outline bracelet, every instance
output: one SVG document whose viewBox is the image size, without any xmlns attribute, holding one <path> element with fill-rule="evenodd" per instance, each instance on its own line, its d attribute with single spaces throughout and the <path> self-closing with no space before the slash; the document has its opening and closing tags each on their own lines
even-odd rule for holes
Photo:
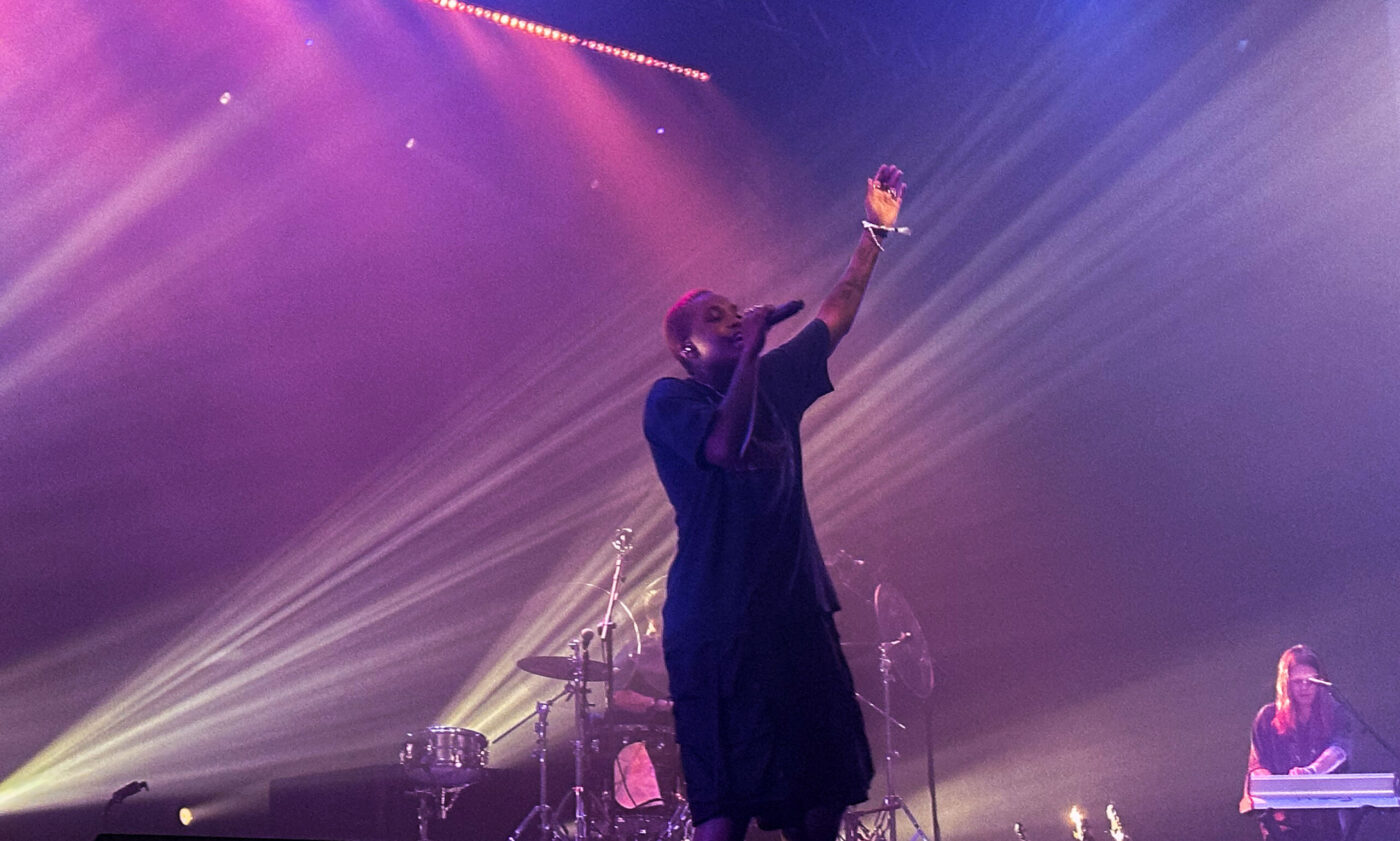
<svg viewBox="0 0 1400 841">
<path fill-rule="evenodd" d="M 889 233 L 880 229 L 880 226 L 876 226 L 864 220 L 862 224 L 865 230 L 870 236 L 873 244 L 883 253 L 885 249 L 882 241 Z"/>
<path fill-rule="evenodd" d="M 861 224 L 865 230 L 870 234 L 872 241 L 880 251 L 884 252 L 883 240 L 891 233 L 898 233 L 909 237 L 912 233 L 908 227 L 896 227 L 884 226 L 873 223 L 868 220 L 862 220 Z"/>
</svg>

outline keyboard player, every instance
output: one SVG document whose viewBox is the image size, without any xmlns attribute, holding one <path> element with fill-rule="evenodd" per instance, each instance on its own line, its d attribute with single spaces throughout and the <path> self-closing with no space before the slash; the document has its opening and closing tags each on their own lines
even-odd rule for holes
<svg viewBox="0 0 1400 841">
<path fill-rule="evenodd" d="M 1302 775 L 1344 772 L 1352 747 L 1352 721 L 1348 712 L 1316 680 L 1327 680 L 1317 654 L 1306 645 L 1295 645 L 1284 651 L 1278 662 L 1274 702 L 1266 705 L 1256 715 L 1253 725 L 1247 777 L 1278 775 Z M 1262 836 L 1269 841 L 1341 841 L 1345 837 L 1342 813 L 1329 809 L 1266 811 L 1260 817 Z M 1248 780 L 1240 811 L 1250 811 L 1256 808 L 1249 796 Z"/>
</svg>

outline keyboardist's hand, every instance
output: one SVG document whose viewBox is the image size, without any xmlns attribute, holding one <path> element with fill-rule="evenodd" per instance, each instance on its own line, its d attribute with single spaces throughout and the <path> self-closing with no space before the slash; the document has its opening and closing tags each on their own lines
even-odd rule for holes
<svg viewBox="0 0 1400 841">
<path fill-rule="evenodd" d="M 1288 775 L 1311 775 L 1317 772 L 1309 766 L 1298 766 L 1292 768 L 1288 771 Z"/>
</svg>

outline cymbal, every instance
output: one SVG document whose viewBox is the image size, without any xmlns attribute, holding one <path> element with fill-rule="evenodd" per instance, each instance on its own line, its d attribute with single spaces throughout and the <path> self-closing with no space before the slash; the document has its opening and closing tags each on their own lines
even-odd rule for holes
<svg viewBox="0 0 1400 841">
<path fill-rule="evenodd" d="M 913 610 L 898 591 L 885 582 L 877 586 L 875 593 L 875 606 L 877 621 L 881 635 L 887 641 L 896 643 L 890 647 L 890 659 L 896 676 L 913 693 L 921 699 L 927 699 L 935 686 L 932 660 L 923 631 Z"/>
<path fill-rule="evenodd" d="M 517 661 L 517 667 L 532 674 L 563 680 L 571 680 L 574 670 L 574 664 L 569 657 L 540 655 L 523 658 Z M 585 679 L 594 682 L 606 680 L 610 670 L 605 663 L 591 659 L 587 664 Z"/>
<path fill-rule="evenodd" d="M 660 639 L 654 636 L 643 637 L 641 648 L 637 651 L 625 650 L 614 656 L 614 688 L 634 689 L 645 694 L 667 694 L 669 684 Z"/>
</svg>

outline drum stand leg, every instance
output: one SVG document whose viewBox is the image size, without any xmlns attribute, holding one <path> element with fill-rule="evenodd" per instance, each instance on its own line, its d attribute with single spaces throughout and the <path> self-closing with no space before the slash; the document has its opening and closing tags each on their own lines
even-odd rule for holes
<svg viewBox="0 0 1400 841">
<path fill-rule="evenodd" d="M 898 841 L 897 821 L 899 812 L 903 813 L 915 831 L 909 841 L 929 841 L 929 837 L 924 831 L 911 811 L 901 798 L 894 796 L 887 796 L 882 806 L 864 810 L 848 811 L 843 818 L 841 841 Z"/>
<path fill-rule="evenodd" d="M 693 825 L 690 819 L 688 803 L 681 801 L 662 833 L 658 836 L 657 841 L 691 841 L 693 837 Z"/>
<path fill-rule="evenodd" d="M 430 841 L 428 827 L 434 813 L 442 820 L 446 819 L 448 814 L 465 786 L 451 786 L 449 787 L 436 787 L 428 789 L 419 789 L 414 792 L 419 798 L 418 815 L 419 841 Z"/>
<path fill-rule="evenodd" d="M 419 802 L 417 811 L 419 835 L 419 841 L 430 841 L 428 832 L 428 828 L 432 813 L 432 808 L 431 801 L 428 795 L 423 792 L 419 792 Z"/>
<path fill-rule="evenodd" d="M 568 833 L 555 820 L 555 810 L 548 805 L 547 794 L 547 747 L 548 715 L 552 702 L 561 696 L 557 696 L 552 701 L 536 703 L 535 718 L 536 746 L 531 756 L 538 761 L 540 799 L 538 804 L 527 814 L 509 837 L 509 841 L 518 841 L 532 821 L 538 819 L 540 836 L 539 841 L 569 841 Z"/>
<path fill-rule="evenodd" d="M 589 821 L 585 796 L 585 765 L 586 739 L 589 704 L 587 682 L 588 653 L 587 649 L 588 637 L 571 641 L 572 658 L 575 663 L 573 690 L 575 705 L 575 723 L 576 737 L 574 743 L 575 777 L 573 790 L 575 805 L 575 838 L 579 841 L 584 841 L 589 835 Z"/>
<path fill-rule="evenodd" d="M 574 784 L 551 814 L 551 820 L 556 830 L 556 841 L 587 841 L 592 836 L 599 834 L 607 835 L 606 809 L 600 806 L 597 815 L 590 816 L 587 804 L 588 793 L 585 784 L 585 774 L 587 746 L 582 731 L 573 743 L 575 763 L 575 780 Z M 559 818 L 572 797 L 574 807 L 573 813 L 575 824 L 572 838 L 559 822 Z M 601 819 L 601 823 L 594 827 L 594 822 Z"/>
<path fill-rule="evenodd" d="M 884 718 L 885 742 L 884 768 L 887 792 L 881 806 L 871 809 L 847 812 L 843 819 L 842 841 L 897 841 L 897 820 L 899 811 L 904 814 L 914 829 L 911 841 L 930 841 L 928 837 L 909 808 L 894 791 L 893 764 L 898 755 L 893 745 L 893 726 L 905 727 L 892 717 L 890 690 L 892 679 L 892 663 L 889 650 L 899 641 L 881 643 L 879 647 L 884 707 L 877 707 L 858 695 L 859 699 L 875 709 Z M 871 818 L 868 823 L 864 819 Z"/>
</svg>

